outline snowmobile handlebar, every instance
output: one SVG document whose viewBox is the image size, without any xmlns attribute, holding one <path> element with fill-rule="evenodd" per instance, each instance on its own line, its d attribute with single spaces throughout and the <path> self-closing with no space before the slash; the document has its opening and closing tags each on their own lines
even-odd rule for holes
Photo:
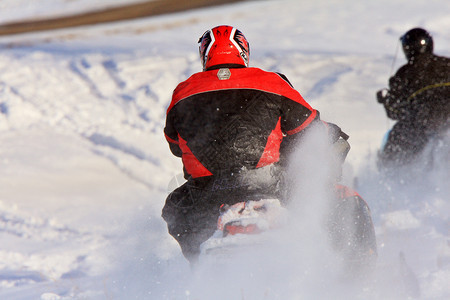
<svg viewBox="0 0 450 300">
<path fill-rule="evenodd" d="M 348 135 L 344 132 L 341 130 L 340 134 L 340 138 L 341 137 L 345 140 L 347 141 L 349 139 L 349 135 Z"/>
</svg>

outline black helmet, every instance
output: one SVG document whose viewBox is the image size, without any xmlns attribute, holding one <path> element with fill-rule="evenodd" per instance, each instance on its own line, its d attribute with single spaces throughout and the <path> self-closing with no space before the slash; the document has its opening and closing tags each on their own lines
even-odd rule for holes
<svg viewBox="0 0 450 300">
<path fill-rule="evenodd" d="M 415 56 L 419 54 L 426 53 L 433 53 L 433 40 L 431 35 L 425 30 L 421 28 L 414 28 L 405 33 L 400 39 L 402 44 L 403 50 L 407 59 L 410 60 Z"/>
</svg>

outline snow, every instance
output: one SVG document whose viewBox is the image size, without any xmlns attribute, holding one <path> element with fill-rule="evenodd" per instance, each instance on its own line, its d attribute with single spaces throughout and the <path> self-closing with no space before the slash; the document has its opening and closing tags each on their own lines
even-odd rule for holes
<svg viewBox="0 0 450 300">
<path fill-rule="evenodd" d="M 358 1 L 350 0 L 327 0 L 305 1 L 274 0 L 270 1 L 251 1 L 132 21 L 21 35 L 0 37 L 0 241 L 0 299 L 365 299 L 446 299 L 450 298 L 449 218 L 448 171 L 444 165 L 430 172 L 430 179 L 438 185 L 389 186 L 381 191 L 375 165 L 375 156 L 385 132 L 392 124 L 375 98 L 375 91 L 386 86 L 388 77 L 405 61 L 398 48 L 398 37 L 413 26 L 423 26 L 434 34 L 436 53 L 450 57 L 450 2 L 443 0 L 416 1 L 400 0 Z M 352 186 L 354 177 L 358 178 L 358 189 L 371 208 L 376 229 L 379 255 L 375 288 L 356 295 L 353 289 L 333 280 L 339 275 L 322 241 L 291 237 L 292 243 L 278 254 L 266 248 L 245 257 L 241 264 L 208 268 L 192 273 L 177 244 L 168 234 L 160 213 L 168 192 L 174 185 L 173 177 L 181 173 L 181 162 L 171 155 L 163 135 L 165 112 L 175 85 L 200 69 L 196 41 L 205 30 L 219 24 L 232 24 L 243 31 L 251 45 L 250 65 L 284 73 L 310 104 L 321 112 L 322 119 L 338 124 L 350 135 L 351 149 L 343 180 Z M 76 0 L 16 1 L 1 1 L 1 22 L 70 12 L 129 2 L 125 0 L 92 1 Z M 404 295 L 404 285 L 397 275 L 398 255 L 403 252 L 407 267 L 419 281 L 420 295 Z M 314 213 L 307 214 L 295 234 L 305 237 L 314 232 L 308 222 L 316 218 Z M 310 198 L 306 204 L 321 207 Z"/>
</svg>

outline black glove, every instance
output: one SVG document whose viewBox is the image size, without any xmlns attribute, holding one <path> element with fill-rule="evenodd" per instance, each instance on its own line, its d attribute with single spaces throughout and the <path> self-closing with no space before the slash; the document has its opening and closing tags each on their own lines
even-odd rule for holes
<svg viewBox="0 0 450 300">
<path fill-rule="evenodd" d="M 389 92 L 389 90 L 385 88 L 380 90 L 376 93 L 377 99 L 377 101 L 382 104 L 384 104 L 385 103 L 387 98 L 388 98 Z"/>
</svg>

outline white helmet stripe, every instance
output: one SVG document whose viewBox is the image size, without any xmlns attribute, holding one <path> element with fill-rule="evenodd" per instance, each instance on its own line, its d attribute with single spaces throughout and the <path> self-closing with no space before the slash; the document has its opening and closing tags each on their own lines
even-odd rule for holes
<svg viewBox="0 0 450 300">
<path fill-rule="evenodd" d="M 213 32 L 214 31 L 210 30 L 210 36 L 211 40 L 204 54 L 204 58 L 205 62 L 206 62 L 209 52 L 211 48 L 215 41 L 215 37 Z"/>
<path fill-rule="evenodd" d="M 229 38 L 230 40 L 239 52 L 240 56 L 242 59 L 245 65 L 248 66 L 248 65 L 245 59 L 244 60 L 245 54 L 243 50 L 239 45 L 234 38 L 236 32 L 236 28 L 233 27 Z"/>
</svg>

